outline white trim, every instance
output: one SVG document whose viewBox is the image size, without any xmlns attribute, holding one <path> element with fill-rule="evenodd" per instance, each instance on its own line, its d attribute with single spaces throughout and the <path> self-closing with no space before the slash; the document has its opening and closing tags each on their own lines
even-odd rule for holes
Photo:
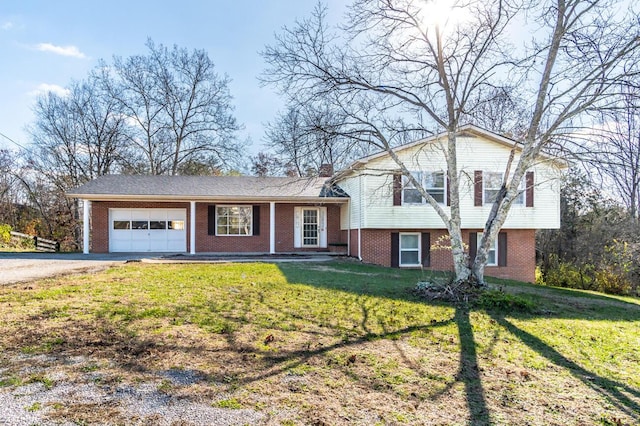
<svg viewBox="0 0 640 426">
<path fill-rule="evenodd" d="M 89 254 L 90 236 L 90 215 L 91 201 L 85 199 L 83 202 L 83 254 Z"/>
<path fill-rule="evenodd" d="M 350 251 L 351 243 L 351 207 L 352 205 L 351 200 L 348 203 L 348 223 L 347 244 L 347 255 L 351 257 L 351 249 Z"/>
<path fill-rule="evenodd" d="M 64 195 L 68 198 L 90 199 L 93 201 L 139 201 L 144 200 L 158 202 L 188 202 L 195 200 L 201 202 L 230 204 L 228 203 L 259 204 L 272 201 L 276 202 L 293 204 L 308 203 L 338 204 L 347 203 L 347 197 L 334 198 L 328 197 L 307 197 L 303 196 L 297 197 L 269 197 L 249 196 L 218 197 L 214 196 L 197 196 L 171 195 L 142 195 L 134 194 L 130 195 L 120 194 L 84 194 L 68 193 Z"/>
<path fill-rule="evenodd" d="M 327 248 L 327 208 L 323 206 L 322 207 L 308 206 L 299 206 L 294 208 L 294 248 Z M 312 245 L 304 244 L 304 211 L 315 211 L 317 215 L 317 244 Z"/>
<path fill-rule="evenodd" d="M 189 251 L 191 255 L 196 254 L 196 247 L 195 243 L 196 235 L 196 201 L 190 201 L 190 240 L 189 244 L 190 248 Z"/>
<path fill-rule="evenodd" d="M 398 263 L 399 267 L 416 267 L 422 265 L 422 236 L 420 232 L 403 232 L 399 234 L 399 240 L 398 247 L 399 251 L 398 256 Z M 412 251 L 410 252 L 416 251 L 416 249 L 412 248 L 403 250 L 402 243 L 402 237 L 408 235 L 417 236 L 417 240 L 418 242 L 417 246 L 417 257 L 418 262 L 413 264 L 402 264 L 402 252 L 405 251 L 407 252 Z"/>
<path fill-rule="evenodd" d="M 276 252 L 275 247 L 276 238 L 275 233 L 276 226 L 275 223 L 275 217 L 276 211 L 275 202 L 270 202 L 270 218 L 269 216 L 270 224 L 269 222 L 270 228 L 269 227 L 270 237 L 270 254 L 274 254 Z"/>
</svg>

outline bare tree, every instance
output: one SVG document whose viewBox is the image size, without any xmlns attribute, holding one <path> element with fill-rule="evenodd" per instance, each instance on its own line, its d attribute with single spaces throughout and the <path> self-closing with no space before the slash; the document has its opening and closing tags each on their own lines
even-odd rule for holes
<svg viewBox="0 0 640 426">
<path fill-rule="evenodd" d="M 273 123 L 268 123 L 266 134 L 268 145 L 280 159 L 283 165 L 290 165 L 296 172 L 298 176 L 316 175 L 323 164 L 330 164 L 337 169 L 347 166 L 350 161 L 368 153 L 368 144 L 356 144 L 344 134 L 344 124 L 347 118 L 337 109 L 333 108 L 331 104 L 324 102 L 299 103 L 292 95 L 288 109 L 279 115 Z"/>
<path fill-rule="evenodd" d="M 456 280 L 482 283 L 489 250 L 505 220 L 527 169 L 534 165 L 545 148 L 553 142 L 560 143 L 579 129 L 590 124 L 586 117 L 589 112 L 608 106 L 620 83 L 637 77 L 640 42 L 637 12 L 621 11 L 616 1 L 580 0 L 550 0 L 517 5 L 498 0 L 488 1 L 469 0 L 456 2 L 450 16 L 465 16 L 465 20 L 449 27 L 428 22 L 431 2 L 412 0 L 356 0 L 350 8 L 346 24 L 338 31 L 331 31 L 326 23 L 326 9 L 318 5 L 311 18 L 298 22 L 291 28 L 284 28 L 274 44 L 262 52 L 268 64 L 262 78 L 286 94 L 294 94 L 300 102 L 324 98 L 346 117 L 347 134 L 356 141 L 366 142 L 388 153 L 402 172 L 439 215 L 450 235 Z M 456 142 L 458 130 L 484 93 L 495 87 L 501 88 L 519 86 L 527 103 L 528 119 L 518 151 L 506 167 L 502 184 L 486 222 L 475 258 L 470 260 L 463 246 L 460 211 L 460 186 L 464 175 L 459 167 Z M 446 133 L 445 153 L 450 181 L 451 209 L 446 209 L 430 196 L 394 152 L 394 142 L 405 133 L 417 130 Z M 536 28 L 527 42 L 515 47 L 509 31 L 525 23 Z"/>
<path fill-rule="evenodd" d="M 34 108 L 36 119 L 30 130 L 33 141 L 29 155 L 31 164 L 38 172 L 47 176 L 63 191 L 99 176 L 115 171 L 119 159 L 123 152 L 125 139 L 124 134 L 124 118 L 117 114 L 115 101 L 104 94 L 96 83 L 95 76 L 91 76 L 86 81 L 73 83 L 69 89 L 68 95 L 64 96 L 49 92 L 39 97 Z"/>
<path fill-rule="evenodd" d="M 213 63 L 204 50 L 194 50 L 190 52 L 186 49 L 175 46 L 171 49 L 153 43 L 150 39 L 147 43 L 148 54 L 131 56 L 127 58 L 115 57 L 112 67 L 102 63 L 102 81 L 112 97 L 118 101 L 120 111 L 130 125 L 129 138 L 136 150 L 130 158 L 136 160 L 128 168 L 132 170 L 139 170 L 142 164 L 146 173 L 178 175 L 181 163 L 203 157 L 214 156 L 216 161 L 227 165 L 239 156 L 239 144 L 233 139 L 239 127 L 232 113 L 231 96 L 228 89 L 230 78 L 216 74 Z"/>
<path fill-rule="evenodd" d="M 0 149 L 0 224 L 5 223 L 15 227 L 18 221 L 19 213 L 19 206 L 21 199 L 20 184 L 16 172 L 17 168 L 16 154 L 7 149 Z"/>
<path fill-rule="evenodd" d="M 596 142 L 595 146 L 589 145 L 592 149 L 582 154 L 590 166 L 595 168 L 600 175 L 603 186 L 612 188 L 616 196 L 627 209 L 633 220 L 638 221 L 640 209 L 640 95 L 637 89 L 623 88 L 623 95 L 621 99 L 621 108 L 614 111 L 606 116 L 603 129 L 594 135 Z"/>
</svg>

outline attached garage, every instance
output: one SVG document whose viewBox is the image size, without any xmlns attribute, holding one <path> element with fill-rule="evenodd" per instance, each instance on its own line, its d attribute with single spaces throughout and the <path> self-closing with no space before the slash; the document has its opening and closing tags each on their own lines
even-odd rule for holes
<svg viewBox="0 0 640 426">
<path fill-rule="evenodd" d="M 145 209 L 111 208 L 109 212 L 109 252 L 187 252 L 186 209 L 169 209 L 149 208 Z"/>
</svg>

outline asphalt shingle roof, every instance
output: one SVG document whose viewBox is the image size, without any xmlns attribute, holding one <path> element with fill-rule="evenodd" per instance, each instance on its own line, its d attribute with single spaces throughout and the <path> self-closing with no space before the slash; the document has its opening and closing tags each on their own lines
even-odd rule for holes
<svg viewBox="0 0 640 426">
<path fill-rule="evenodd" d="M 137 175 L 106 175 L 97 178 L 67 192 L 68 196 L 74 197 L 91 196 L 106 196 L 110 197 L 121 196 L 138 196 L 148 198 L 152 196 L 163 197 L 191 197 L 202 198 L 206 197 L 231 199 L 238 198 L 280 199 L 285 198 L 317 198 L 321 197 L 340 198 L 349 196 L 339 188 L 329 186 L 327 178 L 256 177 L 240 176 L 159 176 Z"/>
</svg>

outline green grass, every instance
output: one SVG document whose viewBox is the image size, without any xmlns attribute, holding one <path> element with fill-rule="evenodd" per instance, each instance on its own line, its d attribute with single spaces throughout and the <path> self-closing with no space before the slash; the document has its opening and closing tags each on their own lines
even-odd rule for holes
<svg viewBox="0 0 640 426">
<path fill-rule="evenodd" d="M 7 368 L 0 376 L 0 385 L 6 388 L 36 381 L 54 386 L 47 373 L 24 376 L 25 358 L 49 353 L 60 359 L 81 354 L 89 358 L 84 366 L 67 366 L 53 363 L 48 367 L 94 381 L 97 373 L 102 383 L 155 382 L 163 393 L 210 398 L 218 408 L 255 408 L 271 414 L 274 424 L 355 424 L 617 424 L 638 424 L 640 418 L 640 302 L 635 298 L 611 296 L 576 290 L 551 288 L 495 279 L 491 290 L 472 306 L 464 307 L 422 300 L 410 292 L 417 282 L 432 278 L 428 272 L 384 268 L 351 262 L 325 263 L 190 265 L 158 265 L 130 264 L 95 274 L 67 277 L 0 289 L 0 344 Z M 203 377 L 197 384 L 175 384 L 158 375 L 170 369 L 198 371 Z"/>
</svg>

